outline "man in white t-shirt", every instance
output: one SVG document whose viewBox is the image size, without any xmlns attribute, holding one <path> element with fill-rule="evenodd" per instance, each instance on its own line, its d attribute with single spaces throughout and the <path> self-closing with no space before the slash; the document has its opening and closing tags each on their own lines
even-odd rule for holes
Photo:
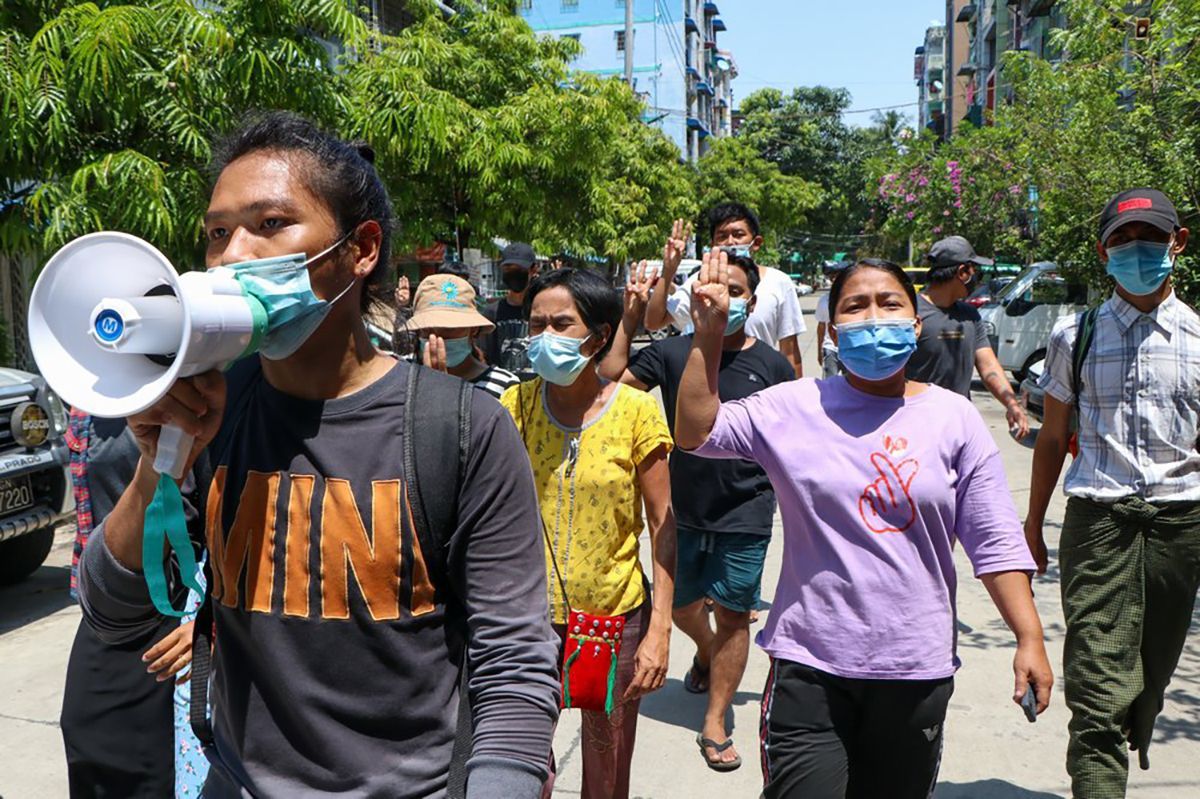
<svg viewBox="0 0 1200 799">
<path fill-rule="evenodd" d="M 756 294 L 756 305 L 744 327 L 748 335 L 762 341 L 781 352 L 792 365 L 797 377 L 802 377 L 802 361 L 798 335 L 807 331 L 793 282 L 778 269 L 759 265 L 760 281 Z M 677 319 L 687 319 L 690 314 L 690 280 L 675 288 L 674 277 L 686 248 L 689 232 L 683 220 L 677 220 L 664 250 L 662 275 L 647 307 L 645 325 L 648 330 L 660 330 Z M 757 216 L 747 206 L 737 203 L 725 203 L 710 209 L 706 216 L 711 246 L 741 250 L 751 257 L 760 249 L 763 241 Z"/>
<path fill-rule="evenodd" d="M 815 318 L 817 322 L 818 362 L 822 368 L 822 374 L 825 379 L 840 374 L 840 362 L 838 357 L 837 346 L 829 332 L 832 316 L 829 306 L 829 296 L 827 292 L 819 298 L 815 314 Z M 827 262 L 822 271 L 826 277 L 831 279 L 843 268 L 850 263 L 846 262 Z"/>
<path fill-rule="evenodd" d="M 818 362 L 822 369 L 822 377 L 827 378 L 838 375 L 840 367 L 836 346 L 828 332 L 831 322 L 831 317 L 829 309 L 829 294 L 824 294 L 819 298 L 815 316 L 817 322 L 818 354 Z"/>
</svg>

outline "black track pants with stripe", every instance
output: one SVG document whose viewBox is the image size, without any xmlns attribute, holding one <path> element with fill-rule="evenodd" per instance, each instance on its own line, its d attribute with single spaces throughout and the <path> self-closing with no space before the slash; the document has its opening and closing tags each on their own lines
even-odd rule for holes
<svg viewBox="0 0 1200 799">
<path fill-rule="evenodd" d="M 786 660 L 774 660 L 763 695 L 760 741 L 764 784 L 763 799 L 919 799 L 926 799 L 932 793 L 940 763 L 944 721 L 953 688 L 953 677 L 936 680 L 871 680 L 842 678 Z"/>
</svg>

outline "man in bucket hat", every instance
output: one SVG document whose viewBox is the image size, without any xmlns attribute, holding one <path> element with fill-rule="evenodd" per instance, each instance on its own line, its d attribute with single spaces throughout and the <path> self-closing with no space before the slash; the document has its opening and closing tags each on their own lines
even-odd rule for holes
<svg viewBox="0 0 1200 799">
<path fill-rule="evenodd" d="M 489 366 L 481 361 L 475 342 L 477 336 L 494 331 L 495 325 L 480 313 L 476 304 L 476 292 L 469 282 L 455 275 L 439 274 L 424 279 L 417 288 L 412 319 L 407 326 L 419 335 L 421 356 L 425 365 L 464 379 L 498 399 L 508 387 L 521 381 L 516 375 L 497 366 Z"/>
</svg>

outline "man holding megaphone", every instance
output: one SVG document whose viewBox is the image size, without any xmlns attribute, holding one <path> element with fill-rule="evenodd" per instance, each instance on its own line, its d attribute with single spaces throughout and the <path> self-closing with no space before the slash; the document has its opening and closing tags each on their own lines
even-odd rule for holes
<svg viewBox="0 0 1200 799">
<path fill-rule="evenodd" d="M 341 142 L 295 114 L 273 113 L 252 121 L 223 144 L 206 221 L 208 277 L 135 287 L 129 280 L 59 281 L 56 308 L 74 307 L 85 322 L 45 312 L 30 331 L 55 345 L 73 374 L 77 395 L 96 406 L 136 408 L 128 420 L 142 454 L 134 479 L 84 551 L 80 583 L 85 617 L 105 639 L 120 642 L 159 617 L 148 579 L 161 567 L 166 548 L 148 533 L 171 524 L 169 474 L 207 449 L 215 473 L 206 499 L 211 601 L 216 644 L 212 651 L 212 769 L 203 795 L 415 797 L 454 795 L 464 766 L 467 797 L 537 797 L 545 778 L 558 702 L 555 638 L 549 628 L 539 514 L 530 471 L 515 426 L 497 403 L 448 376 L 399 362 L 372 347 L 362 316 L 370 287 L 383 281 L 392 226 L 391 207 L 368 150 Z M 222 372 L 199 370 L 198 339 L 219 354 L 258 351 Z M 213 625 L 201 611 L 192 679 L 207 684 L 207 658 Z M 182 463 L 166 465 L 160 455 L 168 427 L 178 430 Z M 472 717 L 459 720 L 460 669 L 465 667 Z M 211 298 L 235 295 L 229 281 L 240 287 L 239 304 Z M 128 398 L 158 380 L 157 394 Z M 193 723 L 207 732 L 194 707 Z"/>
</svg>

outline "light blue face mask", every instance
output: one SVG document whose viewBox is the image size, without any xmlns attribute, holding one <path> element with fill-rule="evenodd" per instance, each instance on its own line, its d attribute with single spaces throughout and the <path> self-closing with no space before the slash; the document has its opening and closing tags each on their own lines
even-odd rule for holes
<svg viewBox="0 0 1200 799">
<path fill-rule="evenodd" d="M 317 297 L 311 288 L 309 267 L 322 259 L 346 241 L 354 231 L 350 231 L 329 247 L 311 258 L 301 253 L 254 260 L 212 268 L 210 272 L 225 271 L 239 283 L 244 293 L 258 301 L 266 314 L 265 330 L 256 350 L 268 360 L 281 360 L 293 355 L 322 323 L 335 303 L 348 293 L 354 281 L 328 302 Z"/>
<path fill-rule="evenodd" d="M 1151 294 L 1157 291 L 1170 274 L 1174 265 L 1171 253 L 1171 242 L 1164 243 L 1136 240 L 1106 250 L 1109 257 L 1106 269 L 1107 273 L 1114 278 L 1119 285 L 1131 294 L 1140 296 Z"/>
<path fill-rule="evenodd" d="M 837 325 L 838 360 L 850 372 L 863 380 L 872 381 L 884 380 L 902 370 L 916 349 L 915 319 L 896 318 L 872 319 Z"/>
<path fill-rule="evenodd" d="M 530 338 L 527 353 L 534 371 L 546 381 L 561 386 L 572 385 L 591 359 L 580 352 L 582 346 L 588 339 L 578 339 L 546 332 Z"/>
<path fill-rule="evenodd" d="M 725 332 L 726 336 L 733 335 L 743 328 L 747 320 L 749 312 L 749 301 L 744 298 L 730 298 L 729 312 Z"/>
<path fill-rule="evenodd" d="M 747 258 L 751 258 L 752 254 L 750 245 L 740 244 L 738 245 L 728 245 L 722 246 L 716 249 L 725 251 L 730 258 L 736 257 Z M 705 253 L 710 252 L 713 248 L 707 247 L 703 249 Z"/>
<path fill-rule="evenodd" d="M 443 339 L 446 356 L 446 365 L 450 368 L 455 368 L 461 365 L 473 352 L 473 346 L 469 336 L 457 339 Z M 428 339 L 420 339 L 422 354 L 428 345 Z"/>
</svg>

